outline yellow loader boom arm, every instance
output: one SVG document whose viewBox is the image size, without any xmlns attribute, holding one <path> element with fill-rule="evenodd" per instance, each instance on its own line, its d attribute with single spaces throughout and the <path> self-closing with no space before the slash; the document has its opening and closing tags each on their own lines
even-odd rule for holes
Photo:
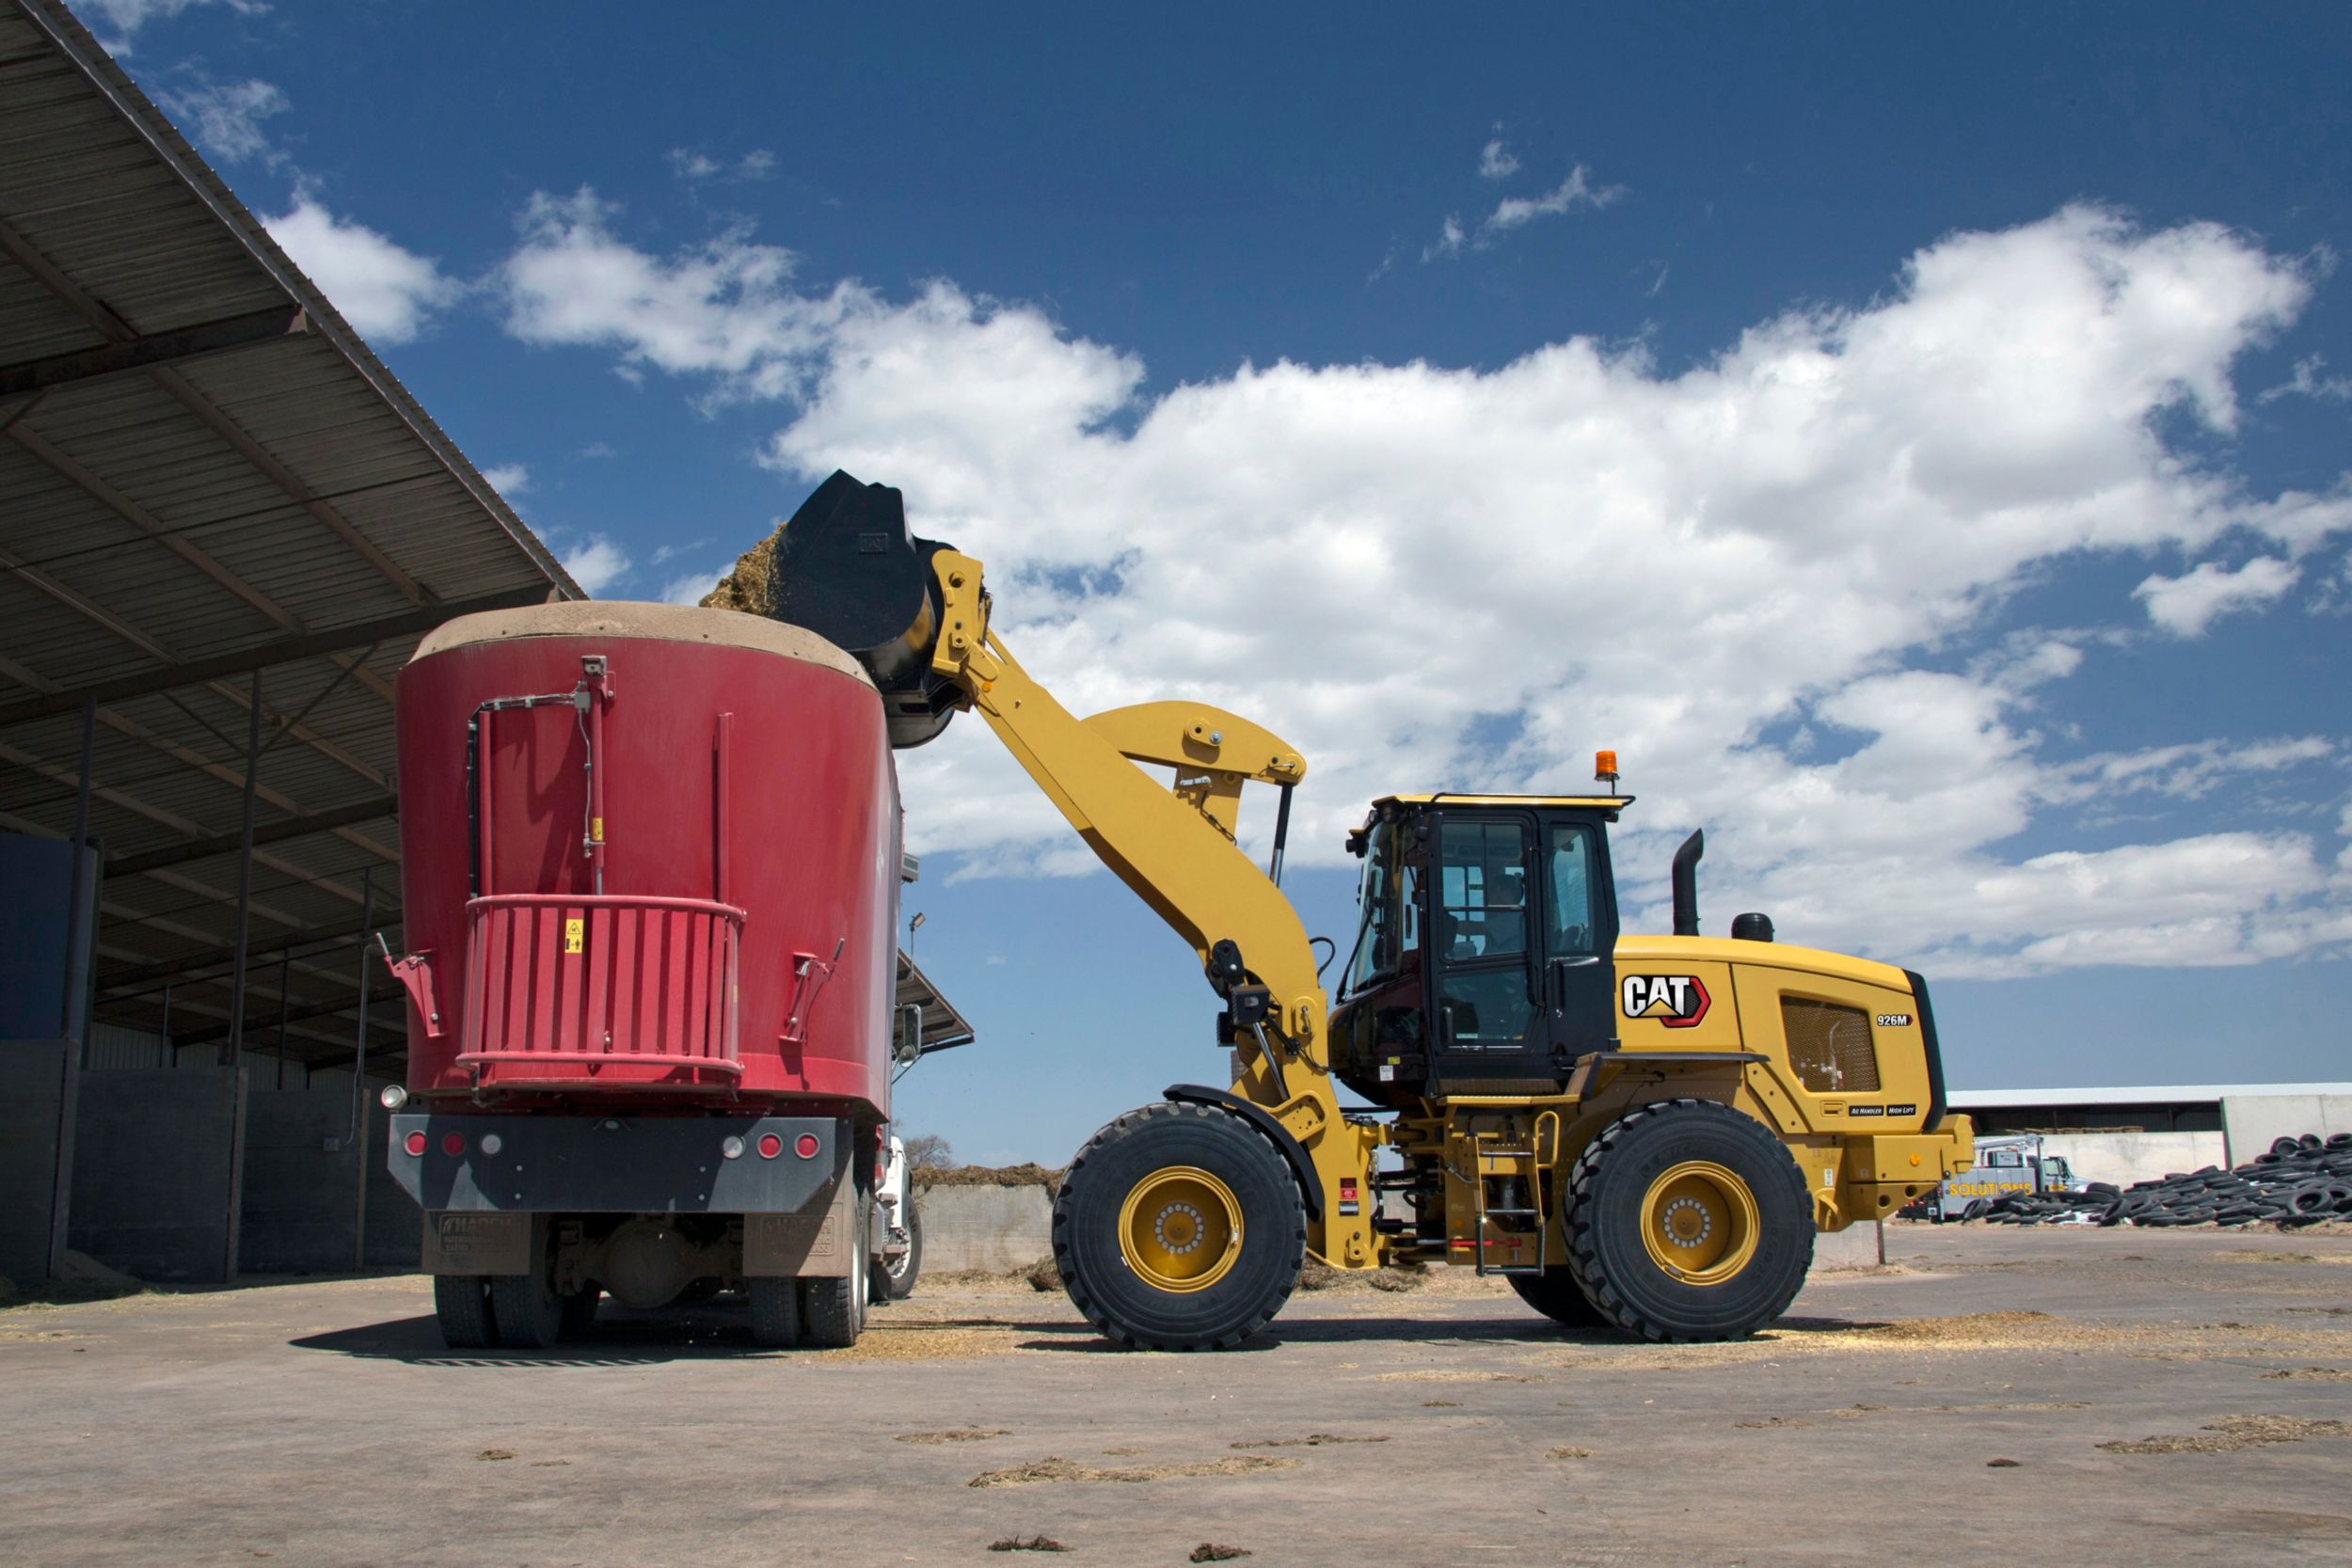
<svg viewBox="0 0 2352 1568">
<path fill-rule="evenodd" d="M 1080 720 L 1025 671 L 992 628 L 980 562 L 944 547 L 931 558 L 943 607 L 930 669 L 960 690 L 1099 858 L 1188 944 L 1207 970 L 1221 942 L 1235 944 L 1249 981 L 1271 992 L 1261 1049 L 1251 1030 L 1232 1095 L 1270 1114 L 1305 1151 L 1313 1168 L 1305 1195 L 1311 1249 L 1333 1263 L 1368 1261 L 1372 1245 L 1367 1213 L 1341 1214 L 1342 1203 L 1325 1200 L 1359 1177 L 1377 1131 L 1351 1126 L 1341 1117 L 1324 1039 L 1327 1005 L 1305 931 L 1290 901 L 1234 842 L 1238 799 L 1246 782 L 1295 786 L 1308 768 L 1299 752 L 1261 725 L 1201 703 L 1160 702 L 1123 707 Z M 1136 764 L 1172 767 L 1174 786 L 1162 787 Z"/>
</svg>

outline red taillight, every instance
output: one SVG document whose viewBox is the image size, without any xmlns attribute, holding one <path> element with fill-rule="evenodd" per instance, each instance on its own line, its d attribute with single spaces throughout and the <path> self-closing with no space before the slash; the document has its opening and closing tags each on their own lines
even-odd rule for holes
<svg viewBox="0 0 2352 1568">
<path fill-rule="evenodd" d="M 422 1156 L 427 1148 L 427 1136 L 421 1132 L 410 1132 L 405 1139 L 405 1151 L 411 1156 Z"/>
<path fill-rule="evenodd" d="M 802 1133 L 795 1142 L 795 1152 L 801 1159 L 811 1159 L 817 1155 L 820 1147 L 818 1139 L 813 1134 Z"/>
<path fill-rule="evenodd" d="M 783 1147 L 781 1138 L 773 1133 L 763 1134 L 758 1140 L 756 1147 L 761 1157 L 769 1159 L 776 1158 L 781 1154 Z"/>
<path fill-rule="evenodd" d="M 445 1134 L 440 1145 L 442 1151 L 445 1155 L 454 1157 L 464 1153 L 466 1146 L 465 1140 L 462 1134 L 453 1132 Z"/>
</svg>

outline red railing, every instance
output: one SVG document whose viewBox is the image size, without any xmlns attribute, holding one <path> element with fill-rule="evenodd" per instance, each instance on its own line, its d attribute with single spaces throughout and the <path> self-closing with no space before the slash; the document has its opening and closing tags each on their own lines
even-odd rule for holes
<svg viewBox="0 0 2352 1568">
<path fill-rule="evenodd" d="M 738 961 L 743 910 L 722 902 L 696 898 L 562 895 L 495 895 L 469 899 L 464 1031 L 457 1065 L 473 1070 L 478 1084 L 514 1088 L 683 1086 L 733 1085 L 743 1072 L 738 1053 Z"/>
</svg>

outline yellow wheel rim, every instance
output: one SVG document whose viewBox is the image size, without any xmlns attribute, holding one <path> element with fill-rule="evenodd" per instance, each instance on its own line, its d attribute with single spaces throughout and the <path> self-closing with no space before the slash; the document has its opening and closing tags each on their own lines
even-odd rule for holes
<svg viewBox="0 0 2352 1568">
<path fill-rule="evenodd" d="M 1239 1205 L 1231 1189 L 1215 1175 L 1195 1166 L 1168 1166 L 1151 1173 L 1136 1184 L 1123 1203 L 1118 1227 L 1122 1258 L 1136 1274 L 1157 1290 L 1182 1293 L 1204 1290 L 1225 1276 L 1240 1255 L 1243 1228 Z"/>
<path fill-rule="evenodd" d="M 1760 1227 L 1757 1204 L 1746 1182 L 1729 1168 L 1709 1161 L 1679 1163 L 1660 1175 L 1650 1186 L 1641 1208 L 1644 1243 L 1652 1260 L 1672 1277 L 1686 1284 L 1713 1287 L 1738 1275 L 1755 1257 Z"/>
</svg>

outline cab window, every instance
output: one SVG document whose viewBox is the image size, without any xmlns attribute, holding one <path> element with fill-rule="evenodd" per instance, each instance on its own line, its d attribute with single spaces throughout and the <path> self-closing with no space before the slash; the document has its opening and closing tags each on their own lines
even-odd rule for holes
<svg viewBox="0 0 2352 1568">
<path fill-rule="evenodd" d="M 1524 1050 L 1535 1019 L 1528 968 L 1530 910 L 1528 889 L 1532 824 L 1521 818 L 1444 819 L 1439 835 L 1435 942 L 1442 964 L 1438 1000 L 1443 1039 L 1452 1050 L 1486 1052 Z"/>
<path fill-rule="evenodd" d="M 1409 972 L 1419 965 L 1422 941 L 1419 884 L 1426 852 L 1415 834 L 1401 832 L 1395 823 L 1379 824 L 1370 838 L 1359 887 L 1359 929 L 1355 960 L 1347 975 L 1350 990 L 1359 990 L 1376 977 Z"/>
<path fill-rule="evenodd" d="M 1549 831 L 1549 887 L 1546 956 L 1549 957 L 1581 956 L 1595 953 L 1591 864 L 1591 833 L 1584 828 L 1554 824 Z"/>
</svg>

